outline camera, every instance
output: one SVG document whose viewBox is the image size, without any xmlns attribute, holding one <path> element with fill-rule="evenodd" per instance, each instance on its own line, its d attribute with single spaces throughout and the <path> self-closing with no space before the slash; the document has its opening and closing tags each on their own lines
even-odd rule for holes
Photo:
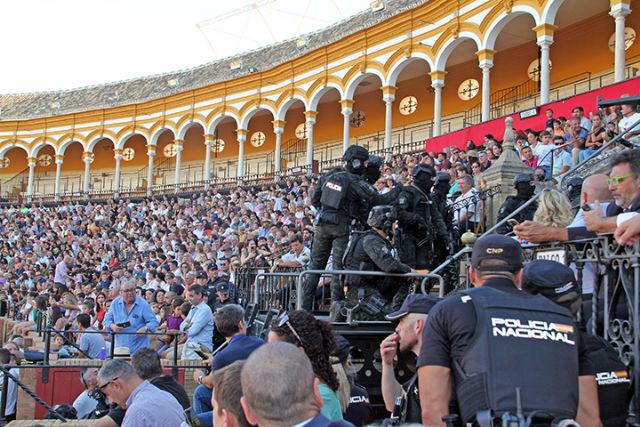
<svg viewBox="0 0 640 427">
<path fill-rule="evenodd" d="M 98 402 L 95 410 L 91 418 L 100 418 L 107 414 L 110 410 L 110 406 L 107 400 L 107 398 L 103 391 L 97 386 L 96 386 L 88 392 L 88 396 L 92 399 Z"/>
</svg>

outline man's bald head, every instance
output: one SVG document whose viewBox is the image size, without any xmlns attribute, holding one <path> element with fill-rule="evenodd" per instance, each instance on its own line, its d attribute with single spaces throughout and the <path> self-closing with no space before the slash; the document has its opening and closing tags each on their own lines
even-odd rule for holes
<svg viewBox="0 0 640 427">
<path fill-rule="evenodd" d="M 294 425 L 317 415 L 320 409 L 319 398 L 315 384 L 315 376 L 311 363 L 306 355 L 293 345 L 285 342 L 275 342 L 260 346 L 246 361 L 241 374 L 241 380 L 243 397 L 242 402 L 244 411 L 250 423 L 257 424 L 262 427 L 269 426 L 277 427 Z"/>
<path fill-rule="evenodd" d="M 604 174 L 596 174 L 588 177 L 583 181 L 581 200 L 582 205 L 589 203 L 594 203 L 596 200 L 601 201 L 607 201 L 612 200 L 612 195 L 609 189 L 607 181 L 608 177 Z"/>
</svg>

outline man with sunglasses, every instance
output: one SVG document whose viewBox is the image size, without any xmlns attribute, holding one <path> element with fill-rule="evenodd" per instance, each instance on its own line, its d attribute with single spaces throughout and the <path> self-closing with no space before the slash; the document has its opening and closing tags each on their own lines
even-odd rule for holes
<svg viewBox="0 0 640 427">
<path fill-rule="evenodd" d="M 98 373 L 98 387 L 106 395 L 110 402 L 127 408 L 122 425 L 124 427 L 172 427 L 179 426 L 184 420 L 183 410 L 176 398 L 169 393 L 160 389 L 138 376 L 132 366 L 124 360 L 114 359 L 105 363 Z"/>
<path fill-rule="evenodd" d="M 595 202 L 596 209 L 584 213 L 584 217 L 587 228 L 591 231 L 598 233 L 611 233 L 615 231 L 616 227 L 640 213 L 640 150 L 632 149 L 620 153 L 613 157 L 610 164 L 612 168 L 607 182 L 615 203 L 609 204 L 604 217 L 599 208 L 599 201 Z"/>
</svg>

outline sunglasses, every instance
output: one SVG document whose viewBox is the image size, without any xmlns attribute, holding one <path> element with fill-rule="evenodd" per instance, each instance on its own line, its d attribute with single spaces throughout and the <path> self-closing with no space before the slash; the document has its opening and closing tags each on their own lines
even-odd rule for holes
<svg viewBox="0 0 640 427">
<path fill-rule="evenodd" d="M 302 339 L 293 327 L 291 323 L 289 318 L 288 313 L 284 312 L 278 321 L 278 326 L 281 328 L 286 325 L 296 338 L 303 347 L 304 345 Z"/>
<path fill-rule="evenodd" d="M 607 180 L 607 184 L 610 186 L 614 186 L 619 184 L 628 178 L 635 176 L 634 172 L 622 175 L 609 177 Z"/>
<path fill-rule="evenodd" d="M 118 379 L 118 377 L 114 377 L 101 386 L 98 386 L 99 389 L 103 391 L 114 381 Z"/>
</svg>

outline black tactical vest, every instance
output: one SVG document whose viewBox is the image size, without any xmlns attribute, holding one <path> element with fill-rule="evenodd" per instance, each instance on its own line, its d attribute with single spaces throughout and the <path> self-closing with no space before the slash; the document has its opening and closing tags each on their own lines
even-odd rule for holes
<svg viewBox="0 0 640 427">
<path fill-rule="evenodd" d="M 487 287 L 481 287 L 462 293 L 461 298 L 471 301 L 475 309 L 477 320 L 475 333 L 462 359 L 455 362 L 456 388 L 462 419 L 466 422 L 472 421 L 479 412 L 491 411 L 493 416 L 498 417 L 505 413 L 515 414 L 517 410 L 516 390 L 519 389 L 522 410 L 526 416 L 534 411 L 543 411 L 557 418 L 575 418 L 578 405 L 578 347 L 576 342 L 578 332 L 568 311 L 541 296 L 518 295 Z"/>
<path fill-rule="evenodd" d="M 338 216 L 350 218 L 355 207 L 352 202 L 354 198 L 353 193 L 350 189 L 351 183 L 355 181 L 358 177 L 346 171 L 339 171 L 329 175 L 321 187 L 321 194 L 320 201 L 322 206 L 321 215 L 321 219 L 328 218 L 332 218 Z"/>
<path fill-rule="evenodd" d="M 370 230 L 363 232 L 354 232 L 351 234 L 349 242 L 343 258 L 343 265 L 345 270 L 378 271 L 379 269 L 371 259 L 366 252 L 363 245 L 365 236 L 372 235 L 377 235 L 376 231 Z M 353 275 L 345 275 L 345 284 L 348 286 L 360 286 L 360 283 L 365 282 L 371 276 Z"/>
</svg>

